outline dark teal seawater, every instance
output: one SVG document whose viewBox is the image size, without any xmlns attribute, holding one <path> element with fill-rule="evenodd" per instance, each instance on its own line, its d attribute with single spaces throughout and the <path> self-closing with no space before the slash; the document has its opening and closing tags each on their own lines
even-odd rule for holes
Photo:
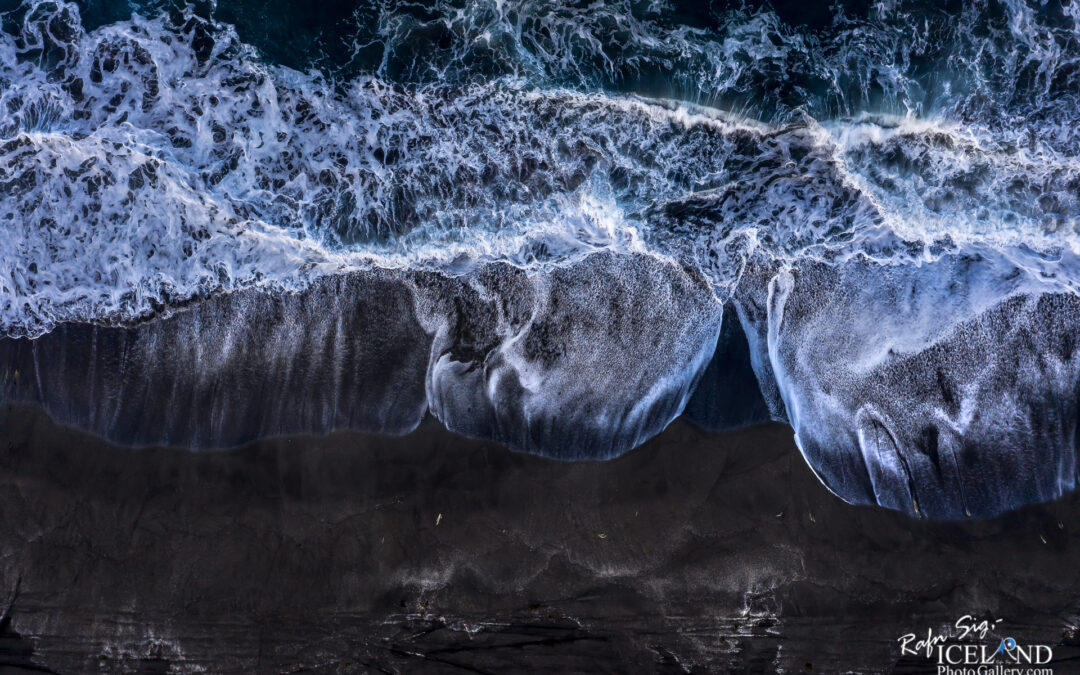
<svg viewBox="0 0 1080 675">
<path fill-rule="evenodd" d="M 819 119 L 871 110 L 890 113 L 956 111 L 958 98 L 964 98 L 962 114 L 973 117 L 989 114 L 1029 115 L 1037 98 L 1076 98 L 1076 68 L 1067 63 L 1048 76 L 1042 52 L 1049 43 L 1072 61 L 1077 49 L 1069 2 L 925 1 L 890 3 L 855 0 L 837 3 L 748 1 L 744 2 L 561 2 L 477 3 L 454 0 L 435 2 L 297 2 L 266 0 L 208 2 L 83 0 L 76 3 L 86 30 L 127 19 L 133 12 L 148 17 L 166 13 L 180 26 L 192 20 L 232 25 L 242 41 L 257 48 L 265 61 L 305 71 L 313 69 L 338 82 L 367 75 L 403 85 L 474 82 L 515 75 L 550 86 L 637 94 L 699 102 L 769 120 L 804 111 Z M 1017 43 L 1010 30 L 1020 5 L 1035 21 L 1025 28 L 1039 44 Z M 0 7 L 19 16 L 17 0 L 5 0 Z M 588 39 L 569 34 L 585 22 Z M 737 74 L 719 72 L 735 66 Z"/>
</svg>

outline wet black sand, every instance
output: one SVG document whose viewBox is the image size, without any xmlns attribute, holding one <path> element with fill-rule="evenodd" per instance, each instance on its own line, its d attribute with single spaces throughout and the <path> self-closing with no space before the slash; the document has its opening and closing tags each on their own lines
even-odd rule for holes
<svg viewBox="0 0 1080 675">
<path fill-rule="evenodd" d="M 521 670 L 556 672 L 934 672 L 926 659 L 901 660 L 896 639 L 904 633 L 943 628 L 965 613 L 999 618 L 1017 640 L 1052 644 L 1060 673 L 1080 671 L 1077 609 L 1080 604 L 1080 495 L 983 523 L 930 523 L 876 508 L 848 506 L 822 488 L 798 454 L 786 426 L 769 425 L 724 435 L 707 434 L 679 420 L 654 440 L 612 462 L 566 463 L 508 452 L 498 445 L 452 435 L 430 420 L 406 437 L 381 437 L 350 433 L 263 441 L 236 451 L 198 454 L 166 449 L 125 450 L 55 424 L 27 408 L 3 406 L 0 423 L 0 672 L 506 672 Z"/>
</svg>

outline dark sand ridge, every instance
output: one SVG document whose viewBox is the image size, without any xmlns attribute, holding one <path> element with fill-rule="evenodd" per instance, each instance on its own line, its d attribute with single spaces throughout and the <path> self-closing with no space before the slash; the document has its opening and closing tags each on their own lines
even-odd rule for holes
<svg viewBox="0 0 1080 675">
<path fill-rule="evenodd" d="M 561 672 L 679 672 L 687 668 L 757 672 L 881 671 L 897 664 L 899 635 L 941 628 L 967 613 L 999 617 L 1017 641 L 1051 643 L 1065 673 L 1080 652 L 1075 630 L 1080 584 L 1076 527 L 1080 495 L 984 522 L 932 523 L 875 507 L 850 507 L 826 491 L 794 448 L 789 427 L 773 424 L 720 435 L 704 433 L 679 420 L 646 444 L 611 462 L 568 462 L 509 452 L 500 445 L 452 435 L 431 419 L 403 438 L 343 433 L 264 440 L 233 451 L 202 453 L 165 449 L 128 450 L 54 423 L 34 409 L 4 405 L 0 414 L 0 606 L 3 610 L 0 667 L 44 668 L 58 672 L 189 671 L 200 666 L 212 672 L 506 672 L 515 668 Z M 930 672 L 928 661 L 909 658 L 897 672 Z"/>
</svg>

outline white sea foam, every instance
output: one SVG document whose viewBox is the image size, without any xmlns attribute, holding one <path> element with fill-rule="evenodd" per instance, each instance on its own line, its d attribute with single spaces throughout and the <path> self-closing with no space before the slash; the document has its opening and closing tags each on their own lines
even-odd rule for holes
<svg viewBox="0 0 1080 675">
<path fill-rule="evenodd" d="M 323 432 L 343 426 L 385 432 L 411 430 L 428 410 L 453 430 L 560 457 L 609 457 L 644 441 L 684 410 L 712 358 L 711 402 L 747 398 L 746 415 L 694 408 L 709 428 L 770 416 L 790 422 L 813 468 L 844 498 L 952 518 L 1050 498 L 1075 485 L 1076 305 L 1080 279 L 1080 15 L 1033 3 L 969 1 L 959 14 L 916 12 L 907 1 L 879 3 L 863 18 L 838 14 L 826 29 L 799 31 L 768 10 L 712 14 L 713 26 L 684 26 L 662 5 L 502 1 L 460 7 L 441 1 L 425 9 L 359 5 L 351 61 L 304 72 L 272 63 L 228 26 L 199 18 L 191 8 L 84 29 L 75 4 L 32 0 L 0 21 L 0 335 L 42 340 L 0 340 L 0 350 L 35 381 L 3 380 L 4 391 L 40 402 L 59 418 L 125 442 L 215 447 L 274 433 Z M 205 407 L 203 414 L 172 414 L 174 399 Z M 100 327 L 171 314 L 128 331 Z"/>
<path fill-rule="evenodd" d="M 319 75 L 266 64 L 225 25 L 138 16 L 86 33 L 74 5 L 38 1 L 18 16 L 22 26 L 0 39 L 0 186 L 5 237 L 0 242 L 0 325 L 8 335 L 39 334 L 62 320 L 130 320 L 193 297 L 255 285 L 295 289 L 321 274 L 361 267 L 435 267 L 456 272 L 493 260 L 528 266 L 556 264 L 599 250 L 650 250 L 704 270 L 722 300 L 735 287 L 745 255 L 764 252 L 785 260 L 863 255 L 885 260 L 916 260 L 937 251 L 986 246 L 1023 259 L 1071 287 L 1071 270 L 1056 263 L 1078 254 L 1079 173 L 1074 132 L 1061 128 L 1057 106 L 1042 104 L 1043 126 L 1003 128 L 992 120 L 966 124 L 947 117 L 968 99 L 959 95 L 937 116 L 866 114 L 823 122 L 793 115 L 768 125 L 696 105 L 608 93 L 579 93 L 536 78 L 588 79 L 589 55 L 600 59 L 599 73 L 650 67 L 667 56 L 713 63 L 709 88 L 721 92 L 739 88 L 741 54 L 759 65 L 784 62 L 793 53 L 814 53 L 816 68 L 880 74 L 889 64 L 861 62 L 887 53 L 899 18 L 882 9 L 873 44 L 851 40 L 831 53 L 786 32 L 770 14 L 732 18 L 720 40 L 686 28 L 666 34 L 652 15 L 620 14 L 630 23 L 621 39 L 641 52 L 614 58 L 606 23 L 544 5 L 453 13 L 465 38 L 482 24 L 487 35 L 516 36 L 513 49 L 498 48 L 532 68 L 477 84 L 443 73 L 431 83 L 391 84 L 386 59 L 376 74 L 333 83 Z M 1017 4 L 1010 26 L 1026 60 L 1044 59 L 1040 77 L 1073 57 L 1056 32 L 1034 38 L 1023 28 L 1035 20 Z M 388 18 L 380 33 L 390 55 L 401 27 Z M 911 87 L 905 69 L 895 64 L 893 91 Z M 466 63 L 468 54 L 454 52 L 449 65 Z M 1050 96 L 1052 83 L 1042 83 L 1037 95 Z"/>
</svg>

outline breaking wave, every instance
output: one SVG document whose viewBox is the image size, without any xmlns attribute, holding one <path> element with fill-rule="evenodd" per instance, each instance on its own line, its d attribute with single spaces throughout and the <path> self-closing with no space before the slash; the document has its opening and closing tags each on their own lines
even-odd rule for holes
<svg viewBox="0 0 1080 675">
<path fill-rule="evenodd" d="M 1076 485 L 1080 232 L 1080 14 L 1077 3 L 974 0 L 937 5 L 897 0 L 814 9 L 748 3 L 724 9 L 662 2 L 575 3 L 530 1 L 328 4 L 316 22 L 288 3 L 72 2 L 29 0 L 0 12 L 0 359 L 5 397 L 40 402 L 56 417 L 124 443 L 224 447 L 267 435 L 351 428 L 403 434 L 430 411 L 453 430 L 563 459 L 610 457 L 633 448 L 683 413 L 705 428 L 725 429 L 771 418 L 790 422 L 803 453 L 827 485 L 843 498 L 935 517 L 985 516 L 1058 496 Z"/>
</svg>

